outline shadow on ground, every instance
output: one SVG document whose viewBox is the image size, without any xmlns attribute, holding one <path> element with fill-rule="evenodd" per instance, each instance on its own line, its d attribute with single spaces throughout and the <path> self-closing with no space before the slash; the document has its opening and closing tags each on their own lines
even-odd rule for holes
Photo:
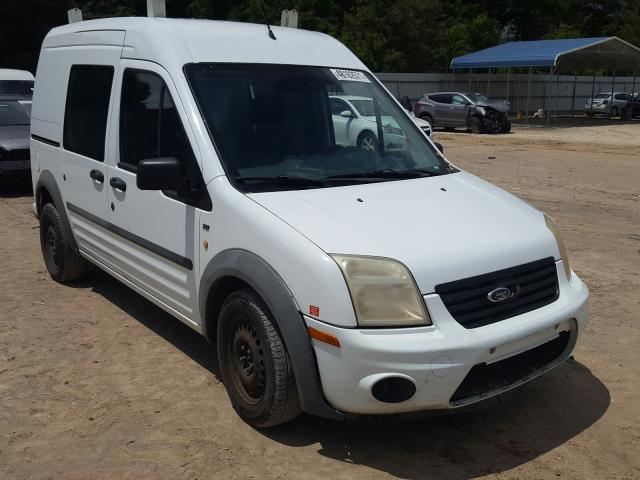
<svg viewBox="0 0 640 480">
<path fill-rule="evenodd" d="M 27 178 L 22 176 L 14 178 L 5 178 L 7 175 L 0 175 L 0 198 L 13 198 L 33 195 L 30 176 Z"/>
<path fill-rule="evenodd" d="M 500 401 L 470 412 L 450 414 L 426 419 L 391 423 L 336 422 L 305 415 L 294 421 L 276 428 L 255 432 L 292 448 L 319 444 L 318 454 L 345 463 L 362 465 L 406 479 L 438 478 L 463 479 L 506 471 L 525 463 L 558 447 L 590 427 L 605 414 L 610 403 L 610 395 L 605 385 L 596 378 L 586 366 L 575 360 L 570 360 L 549 373 L 514 391 L 502 396 Z M 86 283 L 74 285 L 80 288 L 90 287 L 214 374 L 220 379 L 215 349 L 201 336 L 103 272 L 93 270 Z"/>
</svg>

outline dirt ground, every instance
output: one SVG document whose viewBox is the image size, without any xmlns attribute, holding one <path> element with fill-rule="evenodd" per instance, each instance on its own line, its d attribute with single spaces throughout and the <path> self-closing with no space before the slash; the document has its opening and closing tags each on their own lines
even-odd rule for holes
<svg viewBox="0 0 640 480">
<path fill-rule="evenodd" d="M 479 136 L 463 133 L 437 133 L 449 158 L 461 167 L 499 185 L 551 214 L 563 230 L 573 266 L 591 288 L 591 320 L 575 351 L 575 359 L 506 396 L 501 405 L 461 414 L 393 424 L 343 424 L 306 416 L 274 430 L 256 431 L 239 420 L 231 407 L 220 379 L 214 349 L 195 333 L 107 275 L 94 271 L 85 282 L 67 286 L 56 284 L 48 277 L 39 252 L 37 221 L 30 212 L 31 197 L 17 190 L 0 197 L 0 479 L 147 479 L 274 478 L 345 479 L 364 478 L 449 479 L 486 478 L 513 479 L 640 479 L 640 124 L 548 130 L 520 129 L 505 136 Z"/>
</svg>

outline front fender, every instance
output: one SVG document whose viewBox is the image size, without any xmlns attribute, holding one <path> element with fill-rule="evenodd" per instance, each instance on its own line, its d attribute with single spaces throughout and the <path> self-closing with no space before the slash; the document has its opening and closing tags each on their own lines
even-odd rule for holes
<svg viewBox="0 0 640 480">
<path fill-rule="evenodd" d="M 272 313 L 293 367 L 302 408 L 308 413 L 332 419 L 342 419 L 343 415 L 328 405 L 324 398 L 314 353 L 299 307 L 291 292 L 279 274 L 262 258 L 246 250 L 240 249 L 229 249 L 221 252 L 211 259 L 202 276 L 199 293 L 199 305 L 204 323 L 205 333 L 210 339 L 211 335 L 209 328 L 217 323 L 217 319 L 211 319 L 212 312 L 206 312 L 210 302 L 209 295 L 217 281 L 226 277 L 232 277 L 243 281 L 259 294 Z"/>
</svg>

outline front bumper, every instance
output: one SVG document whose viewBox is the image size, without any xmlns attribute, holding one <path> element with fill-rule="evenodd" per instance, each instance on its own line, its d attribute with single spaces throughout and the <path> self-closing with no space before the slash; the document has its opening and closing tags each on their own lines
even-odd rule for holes
<svg viewBox="0 0 640 480">
<path fill-rule="evenodd" d="M 610 109 L 610 105 L 608 104 L 594 104 L 591 106 L 587 105 L 585 105 L 585 113 L 600 113 L 598 114 L 608 113 Z"/>
<path fill-rule="evenodd" d="M 570 282 L 566 280 L 561 262 L 556 262 L 559 278 L 560 295 L 556 301 L 536 310 L 476 329 L 465 329 L 452 318 L 437 294 L 431 294 L 424 297 L 434 324 L 426 327 L 393 329 L 350 329 L 333 326 L 305 316 L 307 326 L 319 329 L 338 337 L 340 344 L 339 349 L 313 339 L 313 343 L 325 398 L 335 408 L 346 413 L 366 415 L 395 414 L 435 409 L 447 409 L 468 405 L 496 395 L 534 378 L 560 363 L 570 355 L 578 335 L 584 330 L 588 317 L 587 305 L 588 288 L 574 273 Z M 475 396 L 452 402 L 451 398 L 474 366 L 484 363 L 491 364 L 514 356 L 550 341 L 565 331 L 569 332 L 569 342 L 560 356 L 535 372 L 529 374 L 503 388 L 494 388 Z M 374 383 L 388 377 L 401 377 L 415 384 L 415 394 L 407 400 L 397 403 L 386 403 L 373 397 L 372 390 Z"/>
</svg>

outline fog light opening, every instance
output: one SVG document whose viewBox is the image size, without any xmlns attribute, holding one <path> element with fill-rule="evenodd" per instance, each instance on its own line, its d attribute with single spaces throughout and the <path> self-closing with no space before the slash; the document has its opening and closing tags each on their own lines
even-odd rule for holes
<svg viewBox="0 0 640 480">
<path fill-rule="evenodd" d="M 413 397 L 416 392 L 416 387 L 414 383 L 408 379 L 403 377 L 393 376 L 384 378 L 373 384 L 371 392 L 376 400 L 386 403 L 400 403 L 408 400 Z"/>
</svg>

